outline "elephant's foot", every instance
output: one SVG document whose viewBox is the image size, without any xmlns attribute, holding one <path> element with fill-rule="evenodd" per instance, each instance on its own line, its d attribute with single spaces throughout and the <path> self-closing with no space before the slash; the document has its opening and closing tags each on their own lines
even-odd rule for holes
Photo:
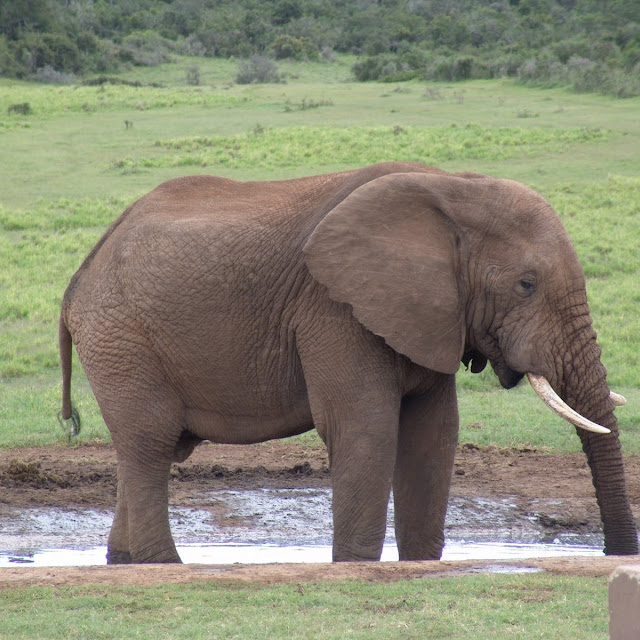
<svg viewBox="0 0 640 640">
<path fill-rule="evenodd" d="M 354 549 L 353 548 L 334 545 L 332 558 L 333 562 L 376 562 L 380 560 L 382 547 Z"/>
<path fill-rule="evenodd" d="M 117 564 L 132 564 L 132 559 L 131 554 L 127 551 L 122 551 L 108 550 L 106 558 L 108 565 Z"/>
<path fill-rule="evenodd" d="M 163 550 L 162 551 L 152 552 L 145 551 L 144 553 L 136 552 L 133 553 L 131 562 L 138 564 L 154 564 L 152 563 L 165 564 L 174 563 L 181 564 L 182 561 L 173 545 L 172 548 Z"/>
<path fill-rule="evenodd" d="M 107 565 L 124 564 L 132 564 L 155 563 L 163 564 L 168 563 L 183 563 L 176 550 L 173 549 L 153 554 L 141 554 L 133 555 L 127 551 L 107 550 Z"/>
</svg>

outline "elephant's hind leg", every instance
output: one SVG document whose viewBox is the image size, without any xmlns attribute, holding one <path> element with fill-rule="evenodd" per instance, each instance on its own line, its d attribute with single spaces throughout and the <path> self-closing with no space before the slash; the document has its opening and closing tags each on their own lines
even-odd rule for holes
<svg viewBox="0 0 640 640">
<path fill-rule="evenodd" d="M 117 396 L 111 392 L 97 394 L 103 416 L 112 436 L 118 459 L 118 489 L 116 511 L 108 543 L 108 562 L 113 563 L 131 562 L 135 563 L 180 562 L 170 530 L 168 512 L 168 485 L 171 465 L 177 451 L 186 453 L 179 444 L 184 430 L 184 408 L 181 401 L 165 381 L 155 380 L 155 384 L 147 379 L 143 381 L 134 378 L 127 380 L 131 384 L 121 386 Z"/>
<path fill-rule="evenodd" d="M 129 544 L 129 534 L 127 508 L 124 483 L 119 469 L 118 471 L 117 498 L 115 514 L 108 541 L 107 564 L 128 564 L 132 562 Z"/>
<path fill-rule="evenodd" d="M 168 483 L 170 467 L 170 460 L 161 465 L 156 465 L 152 468 L 147 468 L 131 461 L 125 460 L 119 463 L 119 472 L 124 488 L 126 510 L 119 521 L 117 508 L 112 531 L 126 521 L 131 562 L 138 563 L 173 563 L 181 561 L 178 554 L 171 534 L 168 516 Z M 109 548 L 108 557 L 127 558 L 115 545 Z M 110 545 L 113 540 L 110 535 Z"/>
</svg>

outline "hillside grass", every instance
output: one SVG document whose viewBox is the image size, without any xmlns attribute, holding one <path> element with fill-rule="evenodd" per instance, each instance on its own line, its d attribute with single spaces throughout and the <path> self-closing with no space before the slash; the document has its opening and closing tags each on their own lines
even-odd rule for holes
<svg viewBox="0 0 640 640">
<path fill-rule="evenodd" d="M 628 396 L 630 403 L 618 411 L 625 452 L 640 452 L 640 292 L 635 281 L 640 265 L 640 153 L 640 99 L 621 100 L 526 88 L 504 80 L 430 84 L 414 82 L 392 84 L 348 82 L 348 61 L 331 64 L 289 63 L 287 84 L 239 86 L 232 83 L 234 68 L 230 62 L 201 60 L 201 87 L 185 86 L 185 70 L 192 61 L 184 58 L 180 63 L 130 72 L 125 79 L 166 86 L 56 86 L 0 81 L 0 173 L 3 179 L 0 208 L 0 447 L 66 442 L 66 436 L 57 425 L 60 389 L 57 347 L 57 321 L 60 301 L 68 280 L 105 229 L 129 203 L 165 179 L 192 173 L 215 173 L 239 179 L 278 179 L 351 168 L 383 160 L 420 160 L 450 170 L 470 170 L 516 179 L 537 189 L 553 204 L 569 231 L 586 272 L 592 312 L 612 388 Z M 491 371 L 476 376 L 462 371 L 459 375 L 462 440 L 499 446 L 535 445 L 554 451 L 577 451 L 580 445 L 572 430 L 541 405 L 526 386 L 504 393 Z M 84 426 L 80 441 L 109 438 L 77 360 L 74 369 L 73 394 L 83 413 Z M 30 115 L 7 114 L 9 104 L 29 102 Z"/>
</svg>

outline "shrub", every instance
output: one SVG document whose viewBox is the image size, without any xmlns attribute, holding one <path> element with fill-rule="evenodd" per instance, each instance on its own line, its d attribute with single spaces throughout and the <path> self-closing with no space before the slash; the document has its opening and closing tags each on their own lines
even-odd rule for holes
<svg viewBox="0 0 640 640">
<path fill-rule="evenodd" d="M 129 62 L 139 66 L 154 66 L 171 60 L 169 53 L 172 46 L 172 43 L 153 31 L 143 31 L 141 32 L 135 32 L 125 38 L 118 53 L 119 58 L 125 62 Z"/>
<path fill-rule="evenodd" d="M 14 113 L 22 115 L 27 115 L 31 113 L 31 108 L 29 102 L 10 104 L 7 110 L 7 113 L 10 114 Z"/>
<path fill-rule="evenodd" d="M 640 95 L 640 81 L 636 70 L 626 71 L 592 59 L 575 56 L 570 58 L 565 64 L 544 55 L 535 59 L 529 60 L 520 67 L 519 78 L 523 83 L 547 86 L 569 86 L 579 92 L 599 93 L 624 98 Z"/>
<path fill-rule="evenodd" d="M 310 38 L 303 36 L 298 38 L 287 34 L 276 36 L 270 47 L 276 59 L 313 60 L 318 60 L 318 51 L 314 43 Z"/>
<path fill-rule="evenodd" d="M 86 80 L 82 83 L 87 86 L 101 86 L 106 84 L 119 85 L 138 87 L 144 86 L 143 83 L 137 80 L 128 80 L 115 76 L 100 75 Z M 148 86 L 160 86 L 160 85 L 152 83 Z"/>
<path fill-rule="evenodd" d="M 200 66 L 194 65 L 187 68 L 186 79 L 187 84 L 195 86 L 199 86 L 201 81 L 200 74 Z"/>
<path fill-rule="evenodd" d="M 426 68 L 425 79 L 449 81 L 454 81 L 465 80 L 471 78 L 474 65 L 474 58 L 469 56 L 455 58 L 447 57 L 440 57 L 435 60 L 433 64 Z"/>
<path fill-rule="evenodd" d="M 16 75 L 20 77 L 35 73 L 37 69 L 42 68 L 48 65 L 55 69 L 78 70 L 82 67 L 80 52 L 74 42 L 64 35 L 47 33 L 43 34 L 28 32 L 18 41 L 11 43 L 11 53 L 17 66 Z"/>
<path fill-rule="evenodd" d="M 240 84 L 280 83 L 285 81 L 283 77 L 274 61 L 264 56 L 252 56 L 249 60 L 241 62 L 236 73 L 235 81 Z"/>
<path fill-rule="evenodd" d="M 331 47 L 326 46 L 322 48 L 320 53 L 321 59 L 326 62 L 335 62 L 337 59 L 337 55 Z"/>
<path fill-rule="evenodd" d="M 37 81 L 48 84 L 71 84 L 75 82 L 75 75 L 72 73 L 67 73 L 58 71 L 49 65 L 44 65 L 46 66 L 37 69 L 34 76 Z"/>
<path fill-rule="evenodd" d="M 188 37 L 180 40 L 176 43 L 176 53 L 188 56 L 199 56 L 203 57 L 207 55 L 208 51 L 206 47 L 198 37 L 196 34 L 190 34 Z"/>
<path fill-rule="evenodd" d="M 380 80 L 387 78 L 396 74 L 400 71 L 405 71 L 409 70 L 403 67 L 398 57 L 392 54 L 378 54 L 380 55 L 370 56 L 358 61 L 352 66 L 352 71 L 356 79 L 361 82 Z"/>
</svg>

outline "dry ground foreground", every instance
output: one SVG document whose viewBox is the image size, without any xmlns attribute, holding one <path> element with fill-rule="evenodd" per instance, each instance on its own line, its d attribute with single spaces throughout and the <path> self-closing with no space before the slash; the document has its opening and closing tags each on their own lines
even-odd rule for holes
<svg viewBox="0 0 640 640">
<path fill-rule="evenodd" d="M 604 577 L 623 564 L 638 564 L 640 557 L 630 557 L 584 557 L 507 561 L 474 561 L 319 564 L 131 566 L 53 567 L 21 567 L 0 569 L 0 586 L 71 585 L 98 583 L 124 585 L 148 585 L 171 582 L 180 583 L 203 581 L 299 582 L 350 578 L 385 581 L 495 570 L 498 563 L 503 570 L 509 566 L 535 568 L 561 574 Z M 537 515 L 551 531 L 598 531 L 600 522 L 590 475 L 584 456 L 580 454 L 550 455 L 530 448 L 504 449 L 461 444 L 456 461 L 452 489 L 454 497 L 512 498 L 524 514 L 530 509 L 531 501 L 539 497 L 561 501 L 562 509 Z M 114 508 L 116 486 L 116 461 L 114 449 L 108 445 L 85 445 L 76 447 L 25 448 L 0 451 L 0 512 L 23 506 Z M 220 488 L 244 489 L 262 487 L 327 487 L 330 483 L 326 452 L 282 440 L 252 446 L 201 445 L 186 462 L 174 466 L 170 483 L 170 500 L 173 505 L 198 506 L 198 496 Z M 640 456 L 628 456 L 625 462 L 630 497 L 636 518 L 640 517 Z M 200 507 L 213 510 L 217 507 L 203 497 Z"/>
</svg>

